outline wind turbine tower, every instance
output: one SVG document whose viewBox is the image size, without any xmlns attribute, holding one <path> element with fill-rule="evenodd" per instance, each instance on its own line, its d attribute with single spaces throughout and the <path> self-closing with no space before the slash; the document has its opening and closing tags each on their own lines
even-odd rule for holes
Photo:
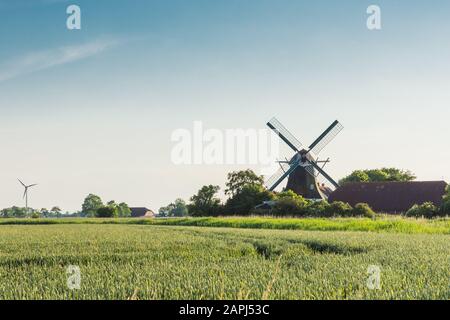
<svg viewBox="0 0 450 320">
<path fill-rule="evenodd" d="M 28 212 L 28 190 L 29 188 L 37 185 L 38 184 L 25 185 L 19 178 L 18 180 L 24 188 L 24 191 L 23 198 L 25 198 L 26 210 L 27 214 Z"/>
</svg>

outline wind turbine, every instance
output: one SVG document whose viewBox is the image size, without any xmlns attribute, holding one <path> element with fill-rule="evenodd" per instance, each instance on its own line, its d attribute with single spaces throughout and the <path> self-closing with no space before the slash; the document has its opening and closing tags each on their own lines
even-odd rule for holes
<svg viewBox="0 0 450 320">
<path fill-rule="evenodd" d="M 38 184 L 25 185 L 19 178 L 18 180 L 24 188 L 25 189 L 24 191 L 23 198 L 25 198 L 26 207 L 26 211 L 28 214 L 28 188 L 32 187 L 37 185 Z"/>
</svg>

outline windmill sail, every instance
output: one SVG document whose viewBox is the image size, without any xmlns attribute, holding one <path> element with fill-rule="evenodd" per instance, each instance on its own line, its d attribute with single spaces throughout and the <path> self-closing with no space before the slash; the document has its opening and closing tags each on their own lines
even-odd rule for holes
<svg viewBox="0 0 450 320">
<path fill-rule="evenodd" d="M 314 155 L 318 155 L 323 149 L 323 148 L 331 142 L 343 128 L 343 127 L 337 120 L 331 124 L 310 146 L 309 149 L 309 153 L 313 153 Z"/>
<path fill-rule="evenodd" d="M 276 118 L 272 118 L 267 124 L 267 126 L 277 133 L 282 140 L 292 149 L 296 152 L 300 151 L 302 147 L 302 144 L 284 127 Z"/>
<path fill-rule="evenodd" d="M 267 180 L 266 185 L 269 189 L 271 191 L 272 191 L 290 174 L 298 167 L 300 163 L 296 161 L 296 163 L 290 165 L 287 163 L 280 163 L 281 168 Z"/>
<path fill-rule="evenodd" d="M 315 168 L 311 165 L 308 164 L 304 166 L 304 168 L 312 177 L 316 178 L 318 176 L 314 169 Z"/>
<path fill-rule="evenodd" d="M 311 161 L 307 160 L 314 168 L 315 169 L 326 179 L 336 188 L 340 187 L 338 186 L 340 185 L 319 166 L 315 163 Z"/>
<path fill-rule="evenodd" d="M 282 161 L 279 162 L 281 168 L 267 180 L 266 185 L 271 192 L 285 179 L 288 178 L 287 188 L 305 197 L 312 199 L 324 198 L 326 195 L 321 192 L 317 187 L 317 182 L 316 178 L 321 175 L 335 187 L 339 187 L 338 183 L 318 165 L 318 157 L 314 154 L 319 154 L 325 146 L 332 141 L 344 127 L 336 120 L 309 146 L 308 150 L 303 149 L 301 144 L 276 118 L 272 118 L 267 124 L 295 153 L 290 160 Z"/>
</svg>

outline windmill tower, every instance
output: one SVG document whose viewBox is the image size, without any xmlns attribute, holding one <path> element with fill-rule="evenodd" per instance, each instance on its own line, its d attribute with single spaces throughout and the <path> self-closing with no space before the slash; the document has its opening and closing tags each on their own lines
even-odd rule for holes
<svg viewBox="0 0 450 320">
<path fill-rule="evenodd" d="M 327 189 L 316 180 L 320 174 L 336 188 L 340 185 L 329 175 L 324 170 L 324 166 L 331 160 L 319 160 L 318 155 L 344 127 L 336 120 L 306 149 L 302 147 L 302 145 L 275 117 L 266 124 L 295 152 L 290 160 L 283 161 L 279 161 L 280 169 L 271 177 L 267 180 L 266 185 L 272 192 L 284 179 L 288 178 L 286 189 L 291 190 L 308 199 L 327 199 L 329 193 Z"/>
</svg>

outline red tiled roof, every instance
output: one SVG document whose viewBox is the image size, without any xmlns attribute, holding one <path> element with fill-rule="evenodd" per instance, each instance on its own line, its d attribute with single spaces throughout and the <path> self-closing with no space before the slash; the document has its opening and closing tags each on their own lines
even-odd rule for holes
<svg viewBox="0 0 450 320">
<path fill-rule="evenodd" d="M 333 192 L 329 198 L 329 202 L 338 201 L 346 202 L 353 206 L 358 203 L 368 203 L 376 212 L 395 213 L 405 212 L 415 204 L 421 204 L 425 202 L 432 202 L 437 206 L 441 206 L 447 183 L 443 181 L 414 181 L 412 182 L 383 182 L 361 183 L 346 183 Z"/>
</svg>

